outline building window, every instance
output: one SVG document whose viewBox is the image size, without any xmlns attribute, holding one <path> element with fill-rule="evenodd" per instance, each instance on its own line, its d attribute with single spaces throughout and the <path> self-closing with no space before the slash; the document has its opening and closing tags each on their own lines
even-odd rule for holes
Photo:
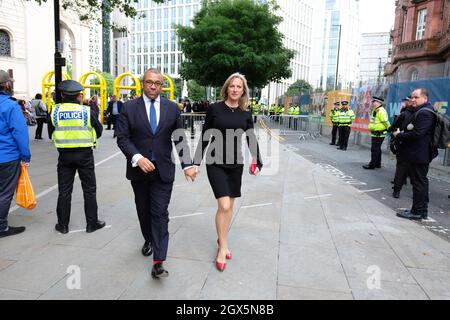
<svg viewBox="0 0 450 320">
<path fill-rule="evenodd" d="M 417 22 L 416 36 L 416 40 L 420 40 L 424 38 L 425 34 L 426 27 L 427 9 L 423 9 L 418 11 Z"/>
<path fill-rule="evenodd" d="M 416 69 L 414 69 L 411 74 L 411 81 L 415 81 L 419 80 L 419 71 Z"/>
<path fill-rule="evenodd" d="M 4 30 L 0 30 L 0 56 L 11 56 L 11 45 L 10 38 L 9 34 L 5 31 Z"/>
</svg>

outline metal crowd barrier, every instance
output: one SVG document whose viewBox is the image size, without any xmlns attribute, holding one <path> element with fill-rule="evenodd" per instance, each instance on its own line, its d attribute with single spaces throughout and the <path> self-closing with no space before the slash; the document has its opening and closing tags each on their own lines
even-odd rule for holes
<svg viewBox="0 0 450 320">
<path fill-rule="evenodd" d="M 191 134 L 191 138 L 194 138 L 196 132 L 201 132 L 205 120 L 206 114 L 207 113 L 182 113 L 181 116 L 184 129 L 189 130 Z"/>
<path fill-rule="evenodd" d="M 271 126 L 280 130 L 280 135 L 299 135 L 299 139 L 316 138 L 321 135 L 321 116 L 301 115 L 273 115 L 269 117 Z"/>
</svg>

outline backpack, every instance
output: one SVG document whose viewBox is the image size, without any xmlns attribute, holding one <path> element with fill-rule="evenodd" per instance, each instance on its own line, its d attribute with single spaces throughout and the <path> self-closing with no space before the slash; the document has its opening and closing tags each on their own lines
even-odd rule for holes
<svg viewBox="0 0 450 320">
<path fill-rule="evenodd" d="M 436 117 L 436 122 L 435 127 L 432 138 L 432 144 L 433 148 L 443 149 L 447 149 L 450 141 L 450 118 L 446 115 L 441 114 L 433 111 L 427 108 L 423 108 L 416 113 L 415 117 L 423 110 L 433 113 Z"/>
</svg>

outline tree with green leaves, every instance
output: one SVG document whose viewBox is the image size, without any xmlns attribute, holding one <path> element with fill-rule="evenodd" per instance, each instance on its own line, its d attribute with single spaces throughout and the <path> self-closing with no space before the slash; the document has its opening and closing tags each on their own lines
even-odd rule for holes
<svg viewBox="0 0 450 320">
<path fill-rule="evenodd" d="M 194 80 L 190 80 L 187 82 L 187 86 L 189 95 L 189 99 L 196 101 L 206 100 L 206 89 L 205 87 L 200 85 Z"/>
<path fill-rule="evenodd" d="M 177 26 L 177 32 L 179 36 L 181 48 L 186 58 L 182 63 L 180 73 L 184 79 L 191 79 L 204 86 L 211 85 L 217 87 L 222 85 L 229 75 L 236 72 L 240 72 L 246 76 L 250 87 L 263 87 L 272 81 L 277 81 L 291 76 L 290 62 L 294 55 L 293 51 L 285 48 L 282 42 L 283 36 L 276 28 L 283 19 L 274 14 L 277 7 L 273 2 L 262 4 L 252 0 L 221 0 L 209 1 L 205 0 L 200 11 L 196 15 L 193 20 L 193 27 L 187 26 Z"/>
<path fill-rule="evenodd" d="M 110 27 L 115 30 L 124 30 L 124 27 L 120 27 L 114 24 L 111 24 L 107 21 L 102 19 L 102 13 L 109 14 L 113 12 L 116 9 L 125 14 L 126 17 L 135 18 L 138 13 L 134 6 L 140 0 L 60 0 L 60 4 L 63 9 L 75 11 L 79 15 L 80 21 L 97 21 L 105 27 Z M 28 1 L 33 1 L 38 3 L 39 5 L 54 0 L 25 0 Z M 165 0 L 149 0 L 157 3 L 161 3 Z"/>
<path fill-rule="evenodd" d="M 285 95 L 289 97 L 299 96 L 304 95 L 310 93 L 313 88 L 312 87 L 307 81 L 303 80 L 298 80 L 290 86 L 286 92 Z"/>
</svg>

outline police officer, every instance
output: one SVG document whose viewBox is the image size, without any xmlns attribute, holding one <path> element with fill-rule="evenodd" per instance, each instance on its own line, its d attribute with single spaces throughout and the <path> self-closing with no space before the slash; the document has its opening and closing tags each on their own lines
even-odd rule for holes
<svg viewBox="0 0 450 320">
<path fill-rule="evenodd" d="M 49 133 L 59 153 L 57 170 L 58 178 L 58 192 L 57 212 L 58 222 L 55 227 L 58 232 L 65 234 L 69 232 L 69 225 L 71 206 L 71 198 L 75 174 L 78 171 L 83 191 L 85 214 L 87 223 L 86 232 L 90 233 L 105 227 L 105 221 L 98 221 L 98 210 L 96 196 L 96 183 L 93 150 L 96 145 L 97 139 L 101 136 L 103 128 L 94 111 L 88 106 L 81 105 L 83 98 L 83 86 L 78 82 L 71 80 L 66 80 L 57 85 L 62 95 L 62 103 L 53 107 L 50 115 L 49 128 Z"/>
<path fill-rule="evenodd" d="M 372 170 L 376 168 L 381 168 L 381 160 L 382 152 L 381 147 L 384 140 L 387 134 L 387 131 L 390 125 L 387 112 L 383 106 L 384 100 L 383 98 L 373 96 L 372 99 L 372 113 L 369 126 L 369 130 L 371 131 L 371 135 L 372 139 L 371 144 L 371 160 L 369 164 L 362 167 L 365 169 Z"/>
<path fill-rule="evenodd" d="M 341 109 L 339 113 L 339 146 L 337 149 L 346 151 L 347 149 L 352 124 L 355 119 L 355 115 L 352 109 L 349 109 L 348 105 L 348 101 L 341 101 Z"/>
<path fill-rule="evenodd" d="M 406 181 L 408 174 L 408 165 L 403 161 L 399 158 L 399 150 L 401 146 L 399 142 L 396 138 L 392 136 L 391 139 L 391 144 L 397 147 L 395 151 L 396 156 L 397 160 L 396 168 L 394 180 L 391 182 L 394 184 L 393 189 L 393 197 L 397 199 L 400 197 L 400 192 L 402 188 L 406 183 Z M 410 124 L 413 118 L 415 113 L 415 109 L 412 105 L 411 95 L 401 100 L 403 101 L 404 105 L 398 117 L 394 121 L 392 125 L 388 131 L 393 132 L 397 131 L 398 128 L 401 131 L 405 131 L 408 124 Z"/>
<path fill-rule="evenodd" d="M 332 131 L 332 140 L 330 144 L 331 145 L 336 145 L 336 139 L 338 131 L 339 125 L 339 117 L 340 109 L 339 111 L 340 103 L 341 102 L 336 102 L 334 103 L 334 107 L 330 112 L 330 119 L 332 123 L 333 126 Z M 337 145 L 340 145 L 339 141 L 338 139 Z"/>
</svg>

